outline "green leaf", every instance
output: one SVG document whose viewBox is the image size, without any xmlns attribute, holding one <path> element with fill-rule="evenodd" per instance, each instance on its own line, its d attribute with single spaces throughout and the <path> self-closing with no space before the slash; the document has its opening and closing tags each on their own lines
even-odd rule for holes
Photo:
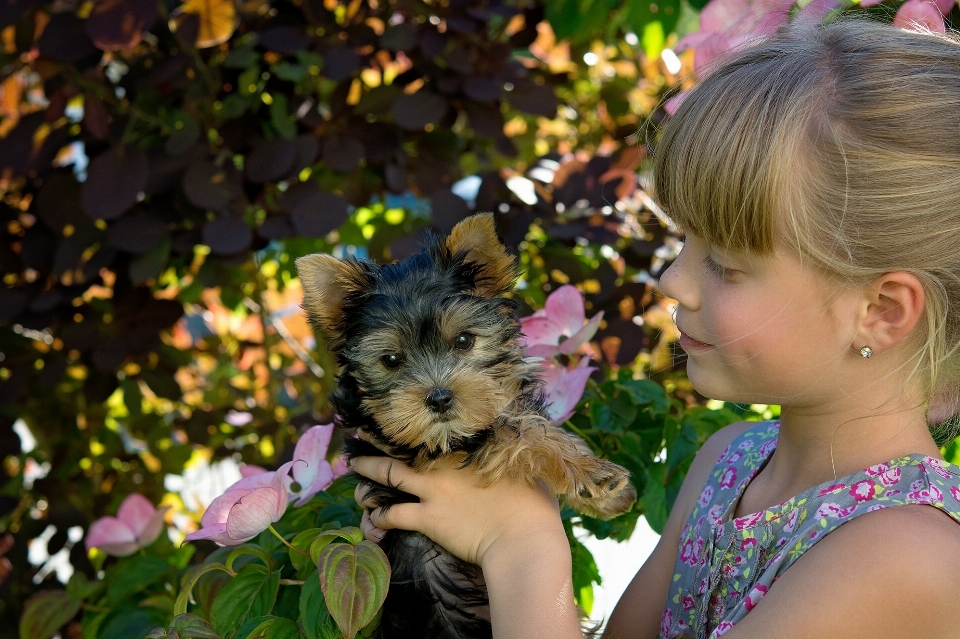
<svg viewBox="0 0 960 639">
<path fill-rule="evenodd" d="M 390 566 L 386 555 L 375 543 L 364 540 L 355 545 L 343 543 L 329 545 L 321 553 L 318 568 L 321 586 L 329 611 L 346 639 L 353 639 L 361 628 L 372 621 L 385 600 L 389 584 Z"/>
<path fill-rule="evenodd" d="M 299 607 L 300 611 L 300 623 L 303 629 L 306 639 L 344 639 L 328 610 L 321 588 L 318 574 L 315 573 L 306 580 L 301 590 Z"/>
<path fill-rule="evenodd" d="M 104 580 L 107 585 L 107 602 L 109 606 L 116 607 L 131 595 L 141 591 L 160 579 L 166 574 L 172 571 L 171 566 L 158 557 L 144 556 L 138 556 L 125 559 L 119 562 L 106 571 Z"/>
<path fill-rule="evenodd" d="M 635 379 L 629 378 L 625 380 L 618 380 L 618 385 L 629 394 L 633 402 L 639 406 L 646 406 L 653 415 L 666 415 L 670 410 L 669 400 L 662 386 L 649 379 Z"/>
<path fill-rule="evenodd" d="M 183 586 L 176 600 L 174 607 L 174 614 L 179 615 L 186 613 L 188 603 L 191 596 L 191 591 L 199 579 L 205 574 L 215 570 L 227 572 L 225 566 L 218 564 L 208 564 L 198 569 Z"/>
<path fill-rule="evenodd" d="M 20 638 L 41 639 L 49 639 L 64 625 L 74 617 L 80 609 L 82 601 L 61 590 L 39 592 L 26 601 L 19 625 Z"/>
<path fill-rule="evenodd" d="M 99 580 L 91 581 L 81 572 L 75 571 L 67 583 L 66 590 L 69 595 L 75 599 L 84 600 L 98 593 L 105 586 L 104 582 Z"/>
<path fill-rule="evenodd" d="M 295 65 L 285 61 L 282 61 L 271 66 L 272 73 L 281 79 L 292 82 L 299 82 L 307 77 L 307 70 L 306 66 L 299 64 Z"/>
<path fill-rule="evenodd" d="M 155 610 L 134 608 L 122 608 L 106 622 L 98 639 L 127 639 L 143 637 L 148 634 L 166 621 L 166 615 Z"/>
<path fill-rule="evenodd" d="M 248 564 L 242 568 L 232 580 L 219 592 L 211 610 L 211 620 L 215 629 L 226 639 L 231 639 L 242 624 L 248 619 L 269 614 L 275 602 L 279 586 L 279 574 L 268 572 L 258 564 Z"/>
<path fill-rule="evenodd" d="M 310 544 L 323 532 L 320 528 L 311 528 L 300 532 L 291 540 L 291 545 L 295 548 L 302 550 L 307 554 L 302 554 L 288 548 L 288 552 L 292 564 L 297 571 L 299 577 L 303 578 L 316 568 L 316 564 L 312 559 L 309 553 Z"/>
<path fill-rule="evenodd" d="M 593 586 L 603 582 L 594 558 L 588 548 L 575 538 L 571 538 L 571 546 L 573 570 L 573 583 L 578 605 L 583 608 L 587 615 L 591 614 L 593 599 Z"/>
<path fill-rule="evenodd" d="M 228 571 L 234 571 L 234 563 L 238 557 L 246 555 L 251 555 L 261 560 L 265 568 L 271 570 L 273 565 L 273 561 L 265 549 L 255 544 L 249 543 L 238 547 L 229 553 L 224 565 Z"/>
<path fill-rule="evenodd" d="M 680 15 L 680 0 L 654 0 L 650 2 L 636 2 L 626 3 L 622 6 L 622 10 L 628 12 L 624 17 L 625 24 L 636 34 L 647 41 L 643 41 L 645 52 L 649 58 L 654 59 L 661 53 L 666 34 L 673 33 Z M 660 32 L 659 43 L 655 42 L 656 36 L 650 29 Z M 657 27 L 651 27 L 655 22 Z"/>
<path fill-rule="evenodd" d="M 229 53 L 223 63 L 225 67 L 237 69 L 246 69 L 256 64 L 260 58 L 260 54 L 255 50 L 253 41 L 248 44 L 236 48 Z"/>
<path fill-rule="evenodd" d="M 212 628 L 207 621 L 193 614 L 183 614 L 175 617 L 171 623 L 169 632 L 160 627 L 147 635 L 147 639 L 164 639 L 175 637 L 179 639 L 221 639 Z"/>
<path fill-rule="evenodd" d="M 171 245 L 171 240 L 168 235 L 158 246 L 146 253 L 138 257 L 129 264 L 129 275 L 132 281 L 137 284 L 143 284 L 149 279 L 157 277 L 166 265 L 170 257 Z"/>
<path fill-rule="evenodd" d="M 353 527 L 347 527 L 341 528 L 326 530 L 316 536 L 309 546 L 309 550 L 312 562 L 315 565 L 319 564 L 322 552 L 334 541 L 339 538 L 345 540 L 354 545 L 358 544 L 364 538 L 359 528 Z"/>
<path fill-rule="evenodd" d="M 273 101 L 270 105 L 270 121 L 273 127 L 280 136 L 291 140 L 296 134 L 296 126 L 294 118 L 290 114 L 286 95 L 279 94 L 272 97 Z"/>
<path fill-rule="evenodd" d="M 665 479 L 665 464 L 657 463 L 649 467 L 647 473 L 647 483 L 641 501 L 648 523 L 655 532 L 662 534 L 668 514 Z"/>
<path fill-rule="evenodd" d="M 200 125 L 192 115 L 182 110 L 177 110 L 171 114 L 167 121 L 167 126 L 170 132 L 165 144 L 164 149 L 167 154 L 173 156 L 179 156 L 189 151 L 200 138 L 201 132 Z"/>
<path fill-rule="evenodd" d="M 288 619 L 275 617 L 264 621 L 246 636 L 246 639 L 300 639 L 300 630 L 296 623 Z"/>
</svg>

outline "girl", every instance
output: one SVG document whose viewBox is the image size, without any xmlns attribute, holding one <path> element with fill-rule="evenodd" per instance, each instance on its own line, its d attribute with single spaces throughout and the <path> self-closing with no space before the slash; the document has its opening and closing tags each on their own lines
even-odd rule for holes
<svg viewBox="0 0 960 639">
<path fill-rule="evenodd" d="M 687 235 L 682 253 L 661 278 L 663 293 L 677 301 L 677 320 L 692 385 L 705 396 L 738 402 L 782 404 L 780 422 L 734 424 L 713 435 L 693 462 L 659 544 L 625 593 L 608 624 L 606 636 L 617 639 L 665 637 L 791 638 L 960 637 L 960 469 L 943 461 L 927 426 L 933 397 L 938 419 L 955 413 L 960 359 L 960 43 L 952 36 L 902 31 L 862 21 L 844 21 L 814 29 L 796 30 L 735 56 L 716 69 L 688 96 L 662 134 L 654 170 L 658 198 Z M 394 527 L 421 531 L 463 558 L 481 565 L 489 590 L 495 638 L 580 637 L 571 584 L 569 551 L 555 502 L 540 490 L 508 481 L 481 488 L 470 471 L 445 468 L 418 474 L 387 458 L 360 458 L 353 468 L 371 479 L 398 483 L 422 500 L 369 514 L 367 534 Z"/>
</svg>

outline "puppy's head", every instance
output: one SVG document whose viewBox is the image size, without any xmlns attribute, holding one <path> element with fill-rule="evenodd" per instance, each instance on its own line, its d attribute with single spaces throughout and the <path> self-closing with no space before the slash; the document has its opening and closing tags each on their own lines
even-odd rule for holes
<svg viewBox="0 0 960 639">
<path fill-rule="evenodd" d="M 430 243 L 424 250 L 401 263 L 384 266 L 357 260 L 340 260 L 321 254 L 303 257 L 296 262 L 304 289 L 304 307 L 314 327 L 324 332 L 355 387 L 362 412 L 374 420 L 374 435 L 390 446 L 432 457 L 469 448 L 491 428 L 500 416 L 512 410 L 520 396 L 535 377 L 518 344 L 519 329 L 514 302 L 501 296 L 511 288 L 516 272 L 514 262 L 496 236 L 491 214 L 470 217 L 454 227 L 449 237 Z"/>
</svg>

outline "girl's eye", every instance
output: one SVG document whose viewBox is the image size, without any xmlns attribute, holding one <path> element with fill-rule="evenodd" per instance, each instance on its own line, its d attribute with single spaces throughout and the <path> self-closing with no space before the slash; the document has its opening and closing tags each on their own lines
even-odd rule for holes
<svg viewBox="0 0 960 639">
<path fill-rule="evenodd" d="M 723 278 L 729 275 L 730 270 L 716 262 L 709 254 L 702 261 L 707 270 L 719 277 Z"/>
<path fill-rule="evenodd" d="M 381 358 L 381 362 L 387 369 L 396 369 L 403 363 L 403 359 L 401 355 L 396 353 L 393 353 L 385 355 Z"/>
<path fill-rule="evenodd" d="M 454 340 L 454 346 L 456 350 L 463 351 L 467 351 L 471 349 L 475 342 L 474 336 L 468 333 L 460 333 Z"/>
</svg>

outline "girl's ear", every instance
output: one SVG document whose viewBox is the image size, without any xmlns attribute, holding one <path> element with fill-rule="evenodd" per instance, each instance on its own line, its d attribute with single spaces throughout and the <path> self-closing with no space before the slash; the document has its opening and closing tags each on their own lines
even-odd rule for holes
<svg viewBox="0 0 960 639">
<path fill-rule="evenodd" d="M 896 271 L 880 276 L 867 285 L 864 302 L 865 310 L 857 336 L 863 342 L 855 346 L 867 345 L 876 353 L 891 348 L 903 342 L 911 333 L 923 315 L 925 292 L 920 280 L 910 272 Z"/>
<path fill-rule="evenodd" d="M 453 227 L 452 231 L 445 241 L 446 247 L 453 256 L 461 252 L 466 253 L 466 260 L 477 263 L 481 268 L 478 280 L 476 284 L 479 294 L 488 297 L 498 296 L 510 290 L 516 275 L 515 259 L 507 253 L 496 233 L 493 214 L 486 213 L 474 215 L 463 220 Z"/>
<path fill-rule="evenodd" d="M 353 260 L 339 260 L 328 254 L 319 253 L 301 257 L 295 261 L 304 293 L 303 307 L 311 324 L 331 338 L 337 337 L 340 329 L 344 300 L 348 295 L 370 288 L 370 278 L 360 262 Z"/>
</svg>

